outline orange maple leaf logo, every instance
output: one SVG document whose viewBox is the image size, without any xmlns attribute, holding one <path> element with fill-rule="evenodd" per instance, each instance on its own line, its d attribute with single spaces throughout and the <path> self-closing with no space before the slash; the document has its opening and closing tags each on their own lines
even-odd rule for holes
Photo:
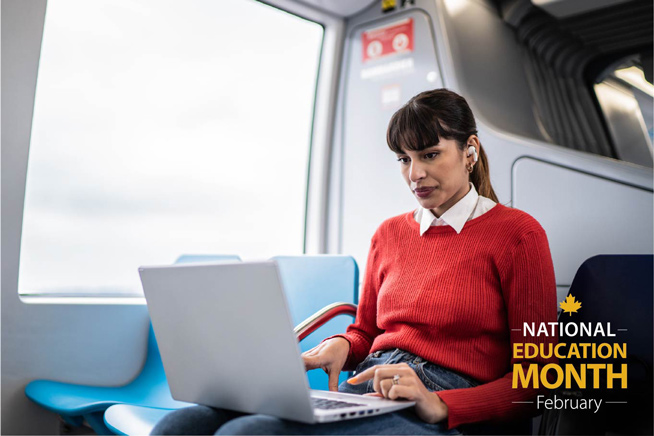
<svg viewBox="0 0 654 436">
<path fill-rule="evenodd" d="M 565 312 L 563 313 L 568 312 L 571 316 L 573 312 L 577 312 L 580 307 L 581 309 L 581 302 L 579 301 L 575 301 L 575 297 L 571 295 L 568 295 L 564 301 L 560 303 L 560 308 Z"/>
</svg>

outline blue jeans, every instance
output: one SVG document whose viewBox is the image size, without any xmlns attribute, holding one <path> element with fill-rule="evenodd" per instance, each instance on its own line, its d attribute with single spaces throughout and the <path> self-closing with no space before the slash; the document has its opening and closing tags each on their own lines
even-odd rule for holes
<svg viewBox="0 0 654 436">
<path fill-rule="evenodd" d="M 449 430 L 443 423 L 429 424 L 419 419 L 413 408 L 371 417 L 320 424 L 306 424 L 260 414 L 250 415 L 237 412 L 203 406 L 197 406 L 172 412 L 159 422 L 152 431 L 152 435 L 169 434 L 209 434 L 224 435 L 285 434 L 289 435 L 304 434 L 321 434 L 360 435 L 387 434 L 400 435 L 404 434 L 417 435 L 456 435 L 462 433 L 456 429 Z M 426 361 L 420 357 L 402 350 L 396 349 L 372 353 L 358 365 L 356 371 L 360 372 L 375 365 L 386 364 L 406 363 L 415 370 L 420 379 L 430 391 L 474 387 L 477 382 Z M 344 381 L 339 387 L 340 392 L 360 394 L 374 392 L 371 380 L 359 385 L 351 385 Z"/>
</svg>

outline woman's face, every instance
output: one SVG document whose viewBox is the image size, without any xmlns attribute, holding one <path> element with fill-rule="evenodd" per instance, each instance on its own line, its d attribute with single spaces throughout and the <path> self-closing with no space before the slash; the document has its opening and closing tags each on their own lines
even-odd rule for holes
<svg viewBox="0 0 654 436">
<path fill-rule="evenodd" d="M 455 140 L 441 138 L 440 142 L 436 145 L 420 151 L 403 150 L 402 154 L 397 155 L 401 168 L 402 174 L 406 182 L 422 207 L 429 209 L 438 217 L 465 196 L 469 190 L 469 173 L 466 165 L 474 164 L 472 156 L 467 156 L 465 151 L 460 150 Z"/>
</svg>

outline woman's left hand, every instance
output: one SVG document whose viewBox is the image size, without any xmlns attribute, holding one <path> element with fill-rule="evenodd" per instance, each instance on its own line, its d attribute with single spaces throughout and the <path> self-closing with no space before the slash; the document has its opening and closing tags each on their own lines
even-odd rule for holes
<svg viewBox="0 0 654 436">
<path fill-rule="evenodd" d="M 416 402 L 415 408 L 418 415 L 421 419 L 429 423 L 436 423 L 448 418 L 448 407 L 437 394 L 428 390 L 413 369 L 406 363 L 399 364 L 376 365 L 360 373 L 347 381 L 351 384 L 358 384 L 373 379 L 375 394 L 365 394 L 378 396 L 393 400 L 404 399 Z M 392 383 L 395 375 L 399 376 L 396 384 Z"/>
</svg>

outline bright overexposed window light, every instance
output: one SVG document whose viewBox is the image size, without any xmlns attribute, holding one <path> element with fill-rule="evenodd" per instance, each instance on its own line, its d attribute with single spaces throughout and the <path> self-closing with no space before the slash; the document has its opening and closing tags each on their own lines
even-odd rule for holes
<svg viewBox="0 0 654 436">
<path fill-rule="evenodd" d="M 633 66 L 631 67 L 616 70 L 614 74 L 619 78 L 624 81 L 628 83 L 632 86 L 639 89 L 654 98 L 654 86 L 645 79 L 644 74 L 642 70 Z"/>
<path fill-rule="evenodd" d="M 465 11 L 468 4 L 468 0 L 445 0 L 445 6 L 449 14 L 453 17 L 457 16 Z"/>
<path fill-rule="evenodd" d="M 314 98 L 323 30 L 320 25 L 252 0 L 58 0 L 48 1 L 39 70 L 27 176 L 18 291 L 22 294 L 140 295 L 141 289 L 137 268 L 142 265 L 170 264 L 181 254 L 236 254 L 245 259 L 260 259 L 282 254 L 302 254 L 308 166 Z"/>
</svg>

